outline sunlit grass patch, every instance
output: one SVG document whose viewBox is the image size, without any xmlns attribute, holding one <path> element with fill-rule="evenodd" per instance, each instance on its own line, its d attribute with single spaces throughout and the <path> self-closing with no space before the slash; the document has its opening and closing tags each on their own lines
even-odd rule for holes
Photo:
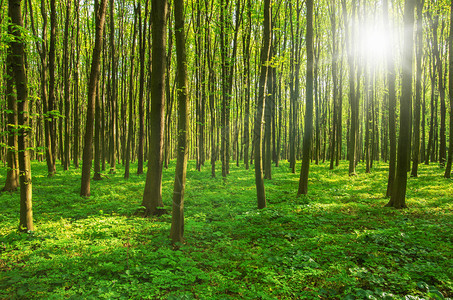
<svg viewBox="0 0 453 300">
<path fill-rule="evenodd" d="M 407 210 L 396 210 L 384 207 L 388 200 L 384 196 L 387 180 L 387 164 L 378 163 L 369 175 L 360 164 L 357 176 L 347 176 L 347 162 L 341 162 L 340 167 L 330 171 L 328 163 L 310 166 L 309 194 L 297 197 L 299 173 L 292 174 L 286 162 L 281 162 L 281 167 L 272 169 L 273 180 L 265 180 L 268 208 L 257 210 L 253 166 L 249 170 L 230 164 L 230 175 L 225 179 L 221 178 L 220 163 L 217 164 L 217 177 L 212 179 L 208 163 L 199 172 L 195 170 L 195 161 L 189 161 L 185 209 L 185 243 L 176 252 L 169 241 L 171 214 L 145 219 L 135 214 L 141 203 L 146 175 L 132 174 L 137 166 L 133 165 L 130 180 L 124 180 L 122 165 L 118 166 L 116 174 L 105 174 L 102 181 L 92 181 L 92 196 L 86 199 L 79 196 L 80 170 L 72 168 L 68 172 L 58 171 L 54 178 L 47 178 L 45 163 L 33 163 L 33 195 L 36 232 L 27 235 L 17 233 L 19 192 L 0 194 L 0 243 L 0 298 L 63 298 L 216 299 L 250 299 L 254 298 L 273 299 L 336 299 L 374 297 L 379 299 L 392 293 L 396 299 L 409 295 L 430 298 L 435 289 L 445 297 L 452 296 L 453 204 L 449 196 L 452 191 L 451 181 L 444 179 L 438 166 L 421 166 L 419 178 L 409 178 L 408 185 Z M 170 213 L 174 174 L 174 161 L 163 173 L 163 200 Z"/>
</svg>

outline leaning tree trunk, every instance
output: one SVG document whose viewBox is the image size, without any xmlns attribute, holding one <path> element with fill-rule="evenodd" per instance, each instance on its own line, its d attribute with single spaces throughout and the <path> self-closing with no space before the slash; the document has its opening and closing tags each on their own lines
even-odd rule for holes
<svg viewBox="0 0 453 300">
<path fill-rule="evenodd" d="M 177 63 L 178 93 L 178 133 L 177 158 L 175 174 L 175 178 L 173 196 L 172 220 L 170 237 L 173 243 L 181 243 L 184 239 L 184 197 L 186 178 L 187 163 L 188 157 L 188 140 L 189 120 L 189 108 L 188 87 L 185 44 L 184 23 L 184 9 L 183 5 L 184 0 L 174 0 L 175 31 Z"/>
<path fill-rule="evenodd" d="M 96 88 L 98 84 L 100 69 L 100 59 L 102 48 L 106 6 L 107 0 L 101 0 L 100 5 L 95 5 L 96 11 L 96 25 L 95 44 L 93 50 L 92 61 L 88 88 L 87 111 L 87 115 L 84 142 L 83 159 L 81 185 L 81 190 L 80 195 L 86 197 L 90 197 L 90 171 L 92 163 L 92 154 L 93 129 L 95 106 Z"/>
<path fill-rule="evenodd" d="M 409 164 L 408 156 L 410 155 L 410 138 L 411 116 L 412 79 L 413 42 L 414 12 L 414 1 L 410 0 L 405 0 L 404 17 L 404 27 L 402 67 L 402 81 L 400 107 L 400 132 L 398 144 L 398 148 L 397 167 L 394 185 L 389 203 L 386 206 L 398 208 L 406 208 L 405 197 L 406 193 L 407 177 L 408 164 Z"/>
<path fill-rule="evenodd" d="M 167 0 L 153 0 L 151 9 L 152 27 L 152 59 L 151 98 L 151 131 L 149 152 L 148 159 L 148 168 L 142 204 L 146 209 L 146 215 L 155 214 L 157 207 L 163 207 L 162 196 L 162 180 L 164 119 L 165 97 L 166 48 L 166 21 L 168 6 Z"/>
<path fill-rule="evenodd" d="M 302 163 L 298 191 L 297 195 L 307 194 L 308 190 L 308 180 L 310 159 L 313 133 L 313 79 L 314 64 L 313 41 L 313 0 L 307 0 L 306 3 L 307 8 L 306 17 L 307 22 L 306 37 L 307 59 L 306 88 L 306 106 L 304 130 Z"/>
<path fill-rule="evenodd" d="M 9 32 L 14 36 L 14 40 L 10 44 L 12 55 L 12 61 L 13 75 L 16 86 L 17 94 L 18 127 L 19 125 L 18 136 L 18 149 L 20 192 L 20 217 L 19 230 L 28 232 L 34 230 L 32 206 L 32 183 L 30 159 L 28 147 L 28 142 L 31 133 L 29 127 L 28 95 L 27 76 L 25 66 L 25 41 L 22 35 L 22 30 L 23 24 L 21 12 L 21 0 L 9 0 L 8 11 L 12 23 L 9 27 Z"/>
</svg>

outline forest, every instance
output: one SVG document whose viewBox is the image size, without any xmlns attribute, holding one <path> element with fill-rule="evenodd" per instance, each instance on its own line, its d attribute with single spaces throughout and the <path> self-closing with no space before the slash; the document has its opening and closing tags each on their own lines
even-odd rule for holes
<svg viewBox="0 0 453 300">
<path fill-rule="evenodd" d="M 131 0 L 0 0 L 0 299 L 442 299 L 453 298 L 453 187 L 451 179 L 453 153 L 453 2 L 446 0 Z"/>
</svg>

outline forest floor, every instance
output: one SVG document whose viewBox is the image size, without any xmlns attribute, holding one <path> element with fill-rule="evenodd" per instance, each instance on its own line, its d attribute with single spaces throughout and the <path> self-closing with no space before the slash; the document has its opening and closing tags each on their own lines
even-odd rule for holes
<svg viewBox="0 0 453 300">
<path fill-rule="evenodd" d="M 144 188 L 145 175 L 132 175 L 128 181 L 124 180 L 121 165 L 115 175 L 106 175 L 102 181 L 91 181 L 91 198 L 80 198 L 80 169 L 61 170 L 52 178 L 47 178 L 45 163 L 32 163 L 33 187 L 33 207 L 36 232 L 21 235 L 17 231 L 19 215 L 19 192 L 0 194 L 0 299 L 113 299 L 118 298 L 159 299 L 442 299 L 453 296 L 453 181 L 442 178 L 443 170 L 436 165 L 420 166 L 419 177 L 408 179 L 407 209 L 399 210 L 384 207 L 388 200 L 384 197 L 388 165 L 376 162 L 371 174 L 365 174 L 363 165 L 359 165 L 357 177 L 348 177 L 346 161 L 333 171 L 328 171 L 328 163 L 310 167 L 309 195 L 296 198 L 299 174 L 291 174 L 287 163 L 273 169 L 273 179 L 265 181 L 268 209 L 257 210 L 253 170 L 246 171 L 232 163 L 230 176 L 223 180 L 218 164 L 218 178 L 211 178 L 208 163 L 200 173 L 195 170 L 195 162 L 189 161 L 185 199 L 185 243 L 176 249 L 170 244 L 171 204 L 175 162 L 163 175 L 163 199 L 169 214 L 145 219 L 138 214 Z M 0 170 L 0 184 L 4 183 L 6 170 L 3 166 Z"/>
</svg>

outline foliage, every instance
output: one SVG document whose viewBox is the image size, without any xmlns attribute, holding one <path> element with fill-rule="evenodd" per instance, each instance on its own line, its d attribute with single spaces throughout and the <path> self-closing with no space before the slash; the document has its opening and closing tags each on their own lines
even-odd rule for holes
<svg viewBox="0 0 453 300">
<path fill-rule="evenodd" d="M 36 232 L 25 234 L 17 233 L 19 193 L 1 193 L 0 198 L 0 298 L 93 299 L 121 298 L 156 299 L 366 299 L 444 299 L 453 295 L 453 251 L 452 182 L 442 178 L 438 166 L 422 166 L 419 177 L 408 179 L 408 210 L 384 209 L 387 165 L 378 163 L 370 174 L 365 174 L 359 165 L 357 177 L 348 177 L 346 163 L 342 163 L 338 169 L 328 172 L 328 164 L 314 165 L 311 170 L 309 195 L 296 198 L 298 175 L 290 173 L 287 164 L 273 170 L 273 179 L 265 182 L 270 207 L 257 211 L 253 173 L 231 165 L 231 174 L 227 179 L 211 178 L 208 165 L 202 172 L 195 171 L 195 162 L 190 161 L 187 175 L 185 243 L 174 249 L 169 242 L 170 214 L 144 219 L 138 214 L 146 175 L 132 175 L 128 181 L 124 181 L 120 166 L 116 175 L 108 175 L 101 181 L 92 181 L 92 197 L 79 198 L 80 169 L 59 172 L 52 178 L 47 178 L 45 163 L 33 163 L 33 197 Z M 174 166 L 163 173 L 163 195 L 166 208 L 170 211 Z M 6 172 L 3 167 L 0 171 L 0 182 Z"/>
</svg>

